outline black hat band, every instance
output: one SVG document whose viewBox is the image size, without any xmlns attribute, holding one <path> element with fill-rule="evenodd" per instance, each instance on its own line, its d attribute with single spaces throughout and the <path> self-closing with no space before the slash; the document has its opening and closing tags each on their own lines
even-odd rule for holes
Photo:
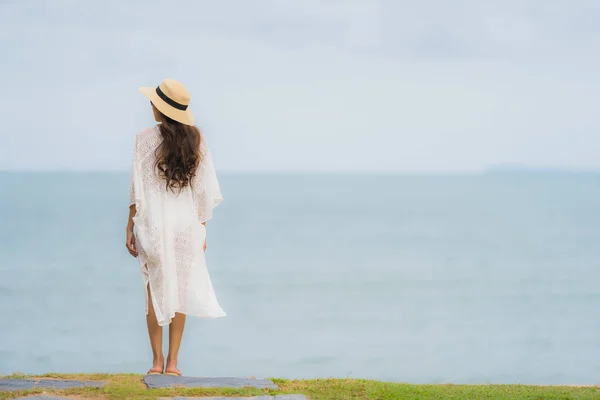
<svg viewBox="0 0 600 400">
<path fill-rule="evenodd" d="M 159 86 L 158 88 L 157 86 L 156 91 L 157 95 L 164 101 L 171 106 L 177 109 L 184 111 L 188 108 L 188 105 L 181 104 L 171 99 L 163 93 Z"/>
</svg>

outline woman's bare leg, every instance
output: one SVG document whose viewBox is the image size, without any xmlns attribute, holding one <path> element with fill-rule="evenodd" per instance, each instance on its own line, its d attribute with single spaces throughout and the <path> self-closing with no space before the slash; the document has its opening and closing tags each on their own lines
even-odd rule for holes
<svg viewBox="0 0 600 400">
<path fill-rule="evenodd" d="M 176 313 L 170 324 L 169 329 L 169 350 L 168 354 L 166 367 L 165 372 L 179 373 L 179 370 L 177 368 L 178 358 L 178 354 L 183 334 L 185 324 L 186 320 L 186 314 Z"/>
<path fill-rule="evenodd" d="M 153 305 L 150 289 L 150 285 L 149 284 L 147 289 L 148 293 L 148 308 L 147 323 L 151 346 L 153 354 L 153 364 L 152 369 L 148 372 L 163 372 L 164 364 L 164 358 L 162 350 L 163 333 L 163 329 L 158 323 Z"/>
</svg>

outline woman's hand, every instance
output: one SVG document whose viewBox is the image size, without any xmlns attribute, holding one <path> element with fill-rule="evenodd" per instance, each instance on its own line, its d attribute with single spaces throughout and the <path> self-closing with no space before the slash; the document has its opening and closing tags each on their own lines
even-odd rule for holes
<svg viewBox="0 0 600 400">
<path fill-rule="evenodd" d="M 128 221 L 126 228 L 126 247 L 130 254 L 134 257 L 138 256 L 135 237 L 134 232 L 134 223 L 133 218 L 136 213 L 136 204 L 131 204 L 129 208 L 129 212 Z"/>
<path fill-rule="evenodd" d="M 136 244 L 135 236 L 134 233 L 133 228 L 131 228 L 127 227 L 126 234 L 126 245 L 127 249 L 129 252 L 133 257 L 137 257 L 138 255 Z"/>
<path fill-rule="evenodd" d="M 204 252 L 206 252 L 207 244 L 206 243 L 206 239 L 205 239 L 203 247 Z"/>
</svg>

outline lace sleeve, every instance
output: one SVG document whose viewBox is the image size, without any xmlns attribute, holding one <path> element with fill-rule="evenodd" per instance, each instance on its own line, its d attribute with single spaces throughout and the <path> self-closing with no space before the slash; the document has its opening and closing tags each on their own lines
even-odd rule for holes
<svg viewBox="0 0 600 400">
<path fill-rule="evenodd" d="M 204 135 L 201 133 L 201 148 L 202 160 L 198 167 L 195 175 L 191 183 L 192 193 L 197 210 L 197 214 L 200 222 L 205 222 L 212 218 L 213 214 L 213 209 L 223 201 L 211 154 Z"/>
</svg>

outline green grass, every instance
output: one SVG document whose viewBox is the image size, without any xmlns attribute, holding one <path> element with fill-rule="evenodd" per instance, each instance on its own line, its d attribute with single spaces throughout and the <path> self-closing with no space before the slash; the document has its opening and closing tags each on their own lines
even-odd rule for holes
<svg viewBox="0 0 600 400">
<path fill-rule="evenodd" d="M 510 385 L 415 385 L 356 379 L 332 379 L 298 380 L 272 379 L 281 388 L 277 390 L 263 389 L 205 389 L 199 388 L 147 389 L 142 381 L 143 375 L 125 374 L 49 374 L 39 376 L 27 376 L 19 373 L 2 378 L 25 378 L 74 379 L 91 381 L 98 380 L 108 383 L 102 388 L 78 388 L 63 390 L 53 390 L 41 389 L 13 392 L 0 392 L 0 400 L 9 399 L 43 393 L 59 395 L 76 399 L 156 399 L 163 397 L 184 396 L 188 397 L 217 396 L 250 396 L 284 394 L 305 394 L 310 400 L 365 400 L 369 399 L 386 400 L 423 400 L 454 399 L 459 400 L 474 399 L 479 400 L 496 399 L 567 400 L 600 399 L 600 387 L 540 386 Z"/>
</svg>

